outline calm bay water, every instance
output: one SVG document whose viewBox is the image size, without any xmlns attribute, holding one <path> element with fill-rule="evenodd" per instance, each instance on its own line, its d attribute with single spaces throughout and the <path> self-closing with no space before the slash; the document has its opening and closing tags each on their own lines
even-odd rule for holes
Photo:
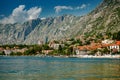
<svg viewBox="0 0 120 80">
<path fill-rule="evenodd" d="M 24 56 L 15 57 L 5 56 L 0 56 L 0 80 L 120 80 L 120 59 L 105 59 L 81 58 L 61 58 L 43 57 L 45 58 L 40 57 Z"/>
</svg>

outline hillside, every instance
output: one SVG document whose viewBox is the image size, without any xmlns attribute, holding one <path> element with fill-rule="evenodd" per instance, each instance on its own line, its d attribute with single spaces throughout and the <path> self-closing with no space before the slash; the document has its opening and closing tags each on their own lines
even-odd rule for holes
<svg viewBox="0 0 120 80">
<path fill-rule="evenodd" d="M 99 6 L 89 14 L 85 17 L 87 17 L 87 23 L 86 28 L 83 33 L 87 35 L 88 33 L 88 36 L 103 34 L 110 33 L 108 32 L 112 33 L 120 31 L 120 0 L 104 0 L 102 4 L 99 5 L 101 6 Z"/>
<path fill-rule="evenodd" d="M 57 40 L 59 40 L 65 38 L 73 38 L 77 36 L 83 35 L 87 37 L 101 34 L 105 34 L 110 32 L 113 33 L 119 31 L 120 31 L 120 0 L 104 0 L 97 8 L 90 13 L 84 16 L 79 17 L 71 15 L 65 15 L 56 17 L 52 17 L 44 19 L 39 19 L 39 18 L 34 20 L 28 21 L 22 24 L 17 23 L 13 24 L 0 24 L 0 44 L 37 44 L 38 40 L 46 42 L 54 39 Z"/>
</svg>

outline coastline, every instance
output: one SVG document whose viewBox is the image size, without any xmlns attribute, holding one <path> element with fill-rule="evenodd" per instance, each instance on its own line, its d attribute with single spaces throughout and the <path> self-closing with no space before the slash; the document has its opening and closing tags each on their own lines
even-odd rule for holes
<svg viewBox="0 0 120 80">
<path fill-rule="evenodd" d="M 120 59 L 120 55 L 106 55 L 98 56 L 94 55 L 96 56 L 90 55 L 72 55 L 68 56 L 62 55 L 58 56 L 48 55 L 30 55 L 29 56 L 38 57 L 49 57 L 62 58 L 113 58 Z M 1 56 L 6 56 L 6 57 L 11 55 L 0 55 Z M 28 55 L 20 55 L 23 56 L 28 56 Z M 19 55 L 14 55 L 17 56 Z"/>
<path fill-rule="evenodd" d="M 87 55 L 74 55 L 70 57 L 82 58 L 116 58 L 120 59 L 120 55 L 105 55 L 99 56 Z"/>
<path fill-rule="evenodd" d="M 49 57 L 62 58 L 111 58 L 120 59 L 120 55 L 105 55 L 99 56 L 87 55 L 76 55 L 64 56 L 66 55 L 55 56 L 51 55 L 53 56 L 49 56 L 45 55 L 47 56 L 35 56 L 38 57 Z"/>
</svg>

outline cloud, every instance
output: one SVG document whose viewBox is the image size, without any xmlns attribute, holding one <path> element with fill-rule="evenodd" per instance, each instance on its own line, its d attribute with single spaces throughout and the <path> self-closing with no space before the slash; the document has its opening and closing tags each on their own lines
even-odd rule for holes
<svg viewBox="0 0 120 80">
<path fill-rule="evenodd" d="M 42 16 L 41 20 L 45 20 L 47 18 L 43 17 Z"/>
<path fill-rule="evenodd" d="M 56 13 L 58 13 L 62 11 L 63 10 L 78 10 L 82 9 L 80 10 L 84 9 L 90 5 L 88 4 L 83 4 L 81 5 L 76 7 L 68 6 L 55 6 L 54 8 Z"/>
<path fill-rule="evenodd" d="M 6 15 L 1 14 L 3 15 L 0 15 L 0 17 L 4 17 Z"/>
<path fill-rule="evenodd" d="M 83 9 L 87 7 L 89 5 L 83 4 L 80 6 L 76 7 L 76 9 Z"/>
<path fill-rule="evenodd" d="M 18 22 L 18 23 L 22 23 L 28 20 L 34 19 L 38 18 L 42 10 L 42 8 L 34 7 L 30 8 L 29 10 L 25 10 L 25 5 L 19 5 L 18 7 L 13 10 L 11 15 L 7 17 L 5 17 L 1 20 L 0 21 L 0 22 L 4 24 L 13 23 L 11 24 Z"/>
<path fill-rule="evenodd" d="M 63 10 L 72 10 L 74 9 L 70 6 L 55 6 L 54 8 L 56 13 L 58 13 L 62 11 Z"/>
</svg>

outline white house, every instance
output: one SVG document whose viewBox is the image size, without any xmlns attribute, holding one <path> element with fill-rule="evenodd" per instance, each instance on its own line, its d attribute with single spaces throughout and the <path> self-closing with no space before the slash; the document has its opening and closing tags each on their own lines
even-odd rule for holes
<svg viewBox="0 0 120 80">
<path fill-rule="evenodd" d="M 119 45 L 112 45 L 111 44 L 110 49 L 115 49 L 119 50 L 120 49 Z"/>
<path fill-rule="evenodd" d="M 78 55 L 88 55 L 89 51 L 87 50 L 81 50 L 77 49 L 75 51 L 77 56 Z"/>
<path fill-rule="evenodd" d="M 110 44 L 114 42 L 113 40 L 106 40 L 108 39 L 104 40 L 103 39 L 102 44 Z"/>
<path fill-rule="evenodd" d="M 90 53 L 90 49 L 89 51 L 88 46 L 79 46 L 75 49 L 76 55 L 88 55 Z"/>
<path fill-rule="evenodd" d="M 50 47 L 54 49 L 59 49 L 59 47 L 60 45 L 63 49 L 64 45 L 64 44 L 52 43 L 53 44 L 49 44 L 49 48 Z"/>
<path fill-rule="evenodd" d="M 10 50 L 4 50 L 6 56 L 7 55 L 11 55 L 9 54 L 13 52 Z"/>
<path fill-rule="evenodd" d="M 43 45 L 44 43 L 44 42 L 39 40 L 38 43 L 38 45 Z"/>
<path fill-rule="evenodd" d="M 120 46 L 116 44 L 113 44 L 109 46 L 109 50 L 110 48 L 111 52 L 115 53 L 113 52 L 119 52 L 120 50 Z"/>
</svg>

